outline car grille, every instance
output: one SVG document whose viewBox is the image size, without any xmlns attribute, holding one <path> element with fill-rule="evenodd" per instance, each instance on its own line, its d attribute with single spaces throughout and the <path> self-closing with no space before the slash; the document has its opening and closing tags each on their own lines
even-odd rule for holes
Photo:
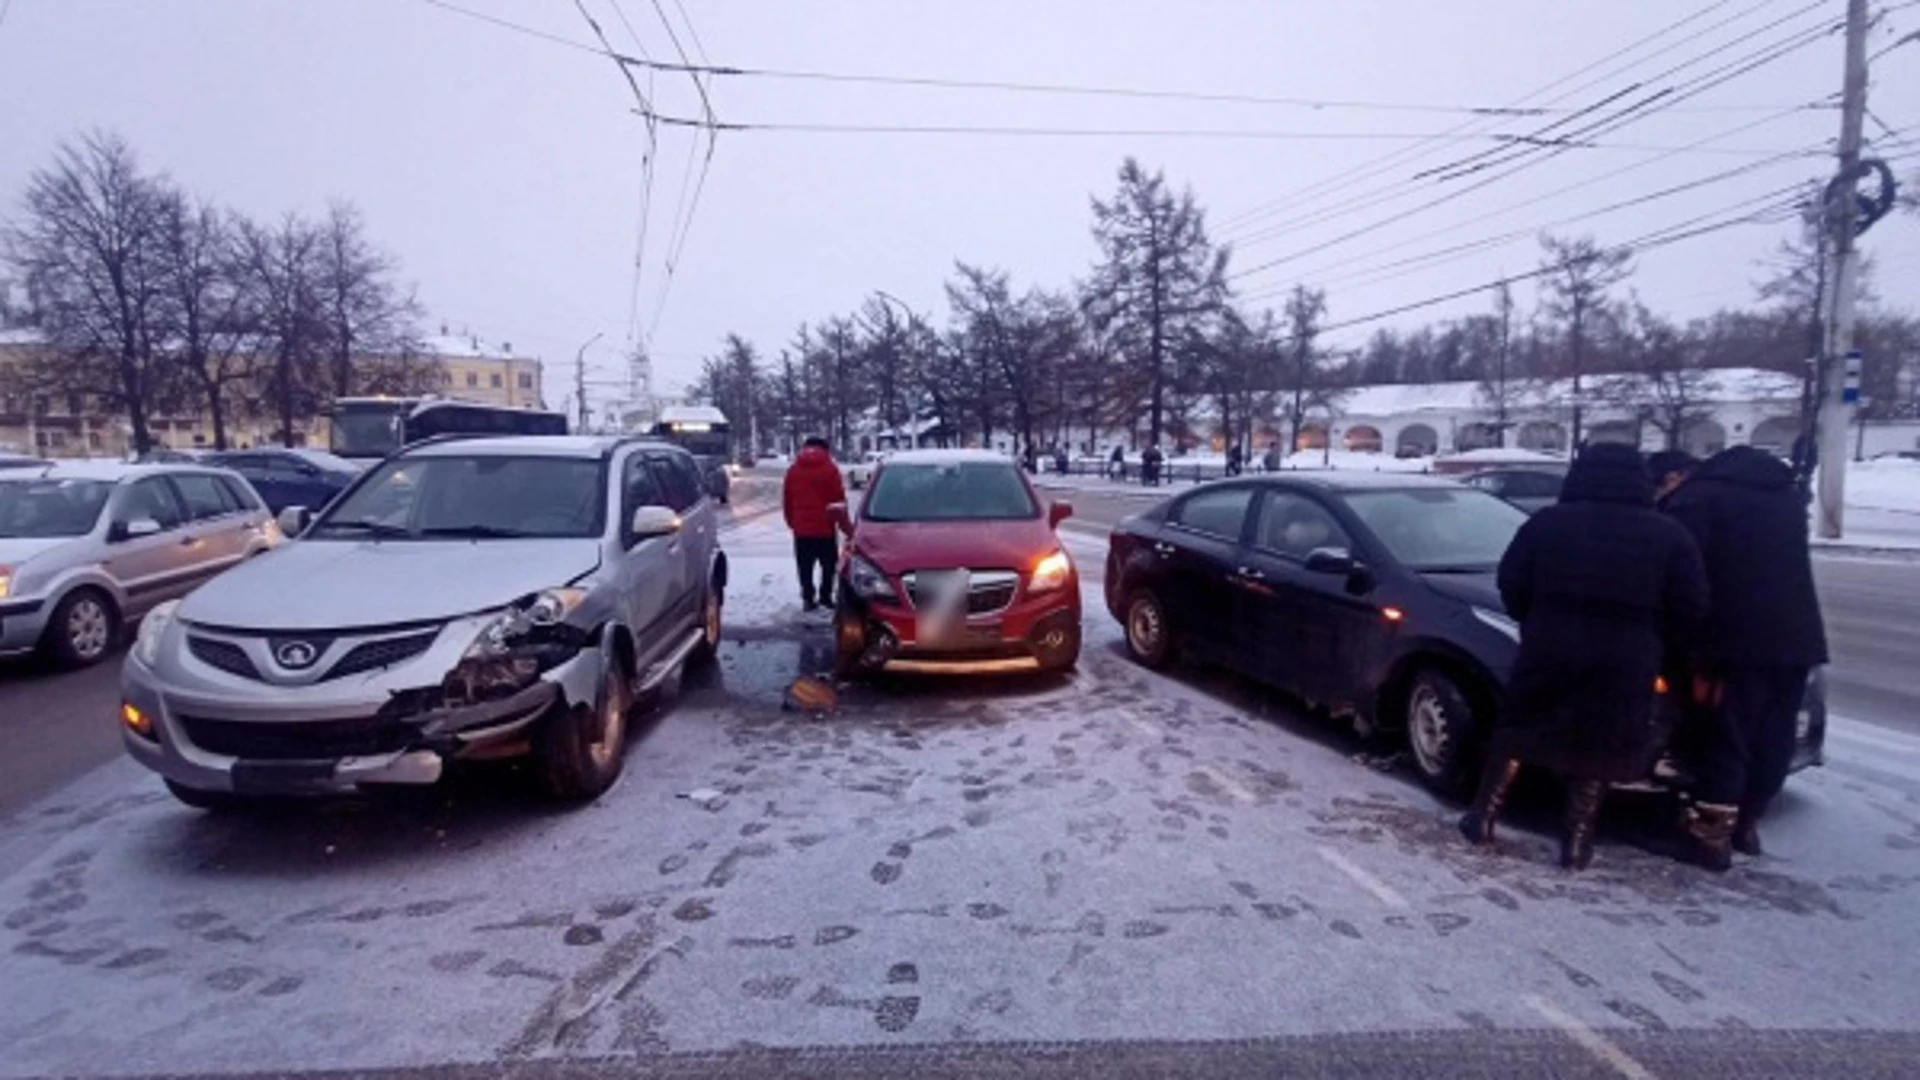
<svg viewBox="0 0 1920 1080">
<path fill-rule="evenodd" d="M 178 717 L 189 740 L 196 746 L 211 753 L 251 760 L 314 760 L 394 753 L 405 749 L 413 742 L 418 730 L 390 719 L 372 717 L 330 721 L 292 722 L 240 722 L 192 716 Z"/>
<path fill-rule="evenodd" d="M 1010 571 L 1000 570 L 975 570 L 969 572 L 969 590 L 967 598 L 967 614 L 972 615 L 990 614 L 1004 609 L 1012 603 L 1018 585 L 1018 575 Z M 923 586 L 931 584 L 922 580 L 921 573 L 931 576 L 944 572 L 938 571 L 908 572 L 901 578 L 909 599 L 916 608 L 921 606 Z"/>
<path fill-rule="evenodd" d="M 261 678 L 260 673 L 243 648 L 230 642 L 197 636 L 188 636 L 188 647 L 191 654 L 204 663 L 227 673 L 256 680 Z"/>
<path fill-rule="evenodd" d="M 322 678 L 335 679 L 391 666 L 414 658 L 425 652 L 439 635 L 437 630 L 405 636 L 375 640 L 357 645 L 331 667 Z"/>
</svg>

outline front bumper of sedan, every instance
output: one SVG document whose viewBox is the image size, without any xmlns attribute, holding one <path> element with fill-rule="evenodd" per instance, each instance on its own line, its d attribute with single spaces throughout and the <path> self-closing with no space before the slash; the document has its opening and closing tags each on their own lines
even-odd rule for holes
<svg viewBox="0 0 1920 1080">
<path fill-rule="evenodd" d="M 429 784 L 437 781 L 450 760 L 508 756 L 526 751 L 533 726 L 557 706 L 591 707 L 601 666 L 597 648 L 589 647 L 517 689 L 477 697 L 450 689 L 447 677 L 487 618 L 456 619 L 439 630 L 432 645 L 412 659 L 363 674 L 290 686 L 216 668 L 179 644 L 187 629 L 172 628 L 155 666 L 130 656 L 122 674 L 121 728 L 125 747 L 137 761 L 179 785 L 202 790 L 249 795 L 301 795 L 343 792 L 362 784 Z"/>
<path fill-rule="evenodd" d="M 1005 609 L 968 616 L 949 639 L 936 642 L 924 639 L 917 610 L 901 603 L 866 599 L 853 592 L 843 576 L 840 585 L 843 603 L 835 621 L 836 647 L 840 655 L 858 657 L 855 667 L 871 672 L 880 669 L 938 671 L 1024 669 L 1046 666 L 1053 658 L 1078 649 L 1081 621 L 1078 580 L 1071 577 L 1063 587 L 1032 595 L 1024 590 Z"/>
</svg>

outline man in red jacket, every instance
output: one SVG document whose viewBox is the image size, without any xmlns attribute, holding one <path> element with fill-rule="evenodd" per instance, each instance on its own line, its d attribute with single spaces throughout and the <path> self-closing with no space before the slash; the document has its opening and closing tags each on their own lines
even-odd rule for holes
<svg viewBox="0 0 1920 1080">
<path fill-rule="evenodd" d="M 827 511 L 830 505 L 847 501 L 841 473 L 824 438 L 809 437 L 786 474 L 783 486 L 783 506 L 785 521 L 793 533 L 804 610 L 812 611 L 819 606 L 832 607 L 837 560 L 836 529 Z M 818 603 L 813 568 L 819 566 Z"/>
</svg>

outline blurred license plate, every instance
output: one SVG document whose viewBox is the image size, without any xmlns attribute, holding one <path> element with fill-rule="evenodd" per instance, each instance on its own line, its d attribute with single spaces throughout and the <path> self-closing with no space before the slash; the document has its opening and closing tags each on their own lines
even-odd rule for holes
<svg viewBox="0 0 1920 1080">
<path fill-rule="evenodd" d="M 934 649 L 964 650 L 997 645 L 1001 642 L 1001 622 L 994 621 L 989 623 L 965 624 L 954 626 L 941 626 L 932 634 L 927 633 L 928 626 L 924 623 L 917 643 L 920 647 Z"/>
</svg>

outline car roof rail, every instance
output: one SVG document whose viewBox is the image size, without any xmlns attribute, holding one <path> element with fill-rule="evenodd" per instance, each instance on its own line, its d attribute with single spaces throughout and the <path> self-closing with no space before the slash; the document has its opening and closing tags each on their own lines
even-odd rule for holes
<svg viewBox="0 0 1920 1080">
<path fill-rule="evenodd" d="M 390 453 L 388 457 L 396 456 L 418 448 L 452 442 L 495 437 L 501 437 L 496 433 L 466 432 L 445 432 L 420 439 L 403 445 Z"/>
</svg>

